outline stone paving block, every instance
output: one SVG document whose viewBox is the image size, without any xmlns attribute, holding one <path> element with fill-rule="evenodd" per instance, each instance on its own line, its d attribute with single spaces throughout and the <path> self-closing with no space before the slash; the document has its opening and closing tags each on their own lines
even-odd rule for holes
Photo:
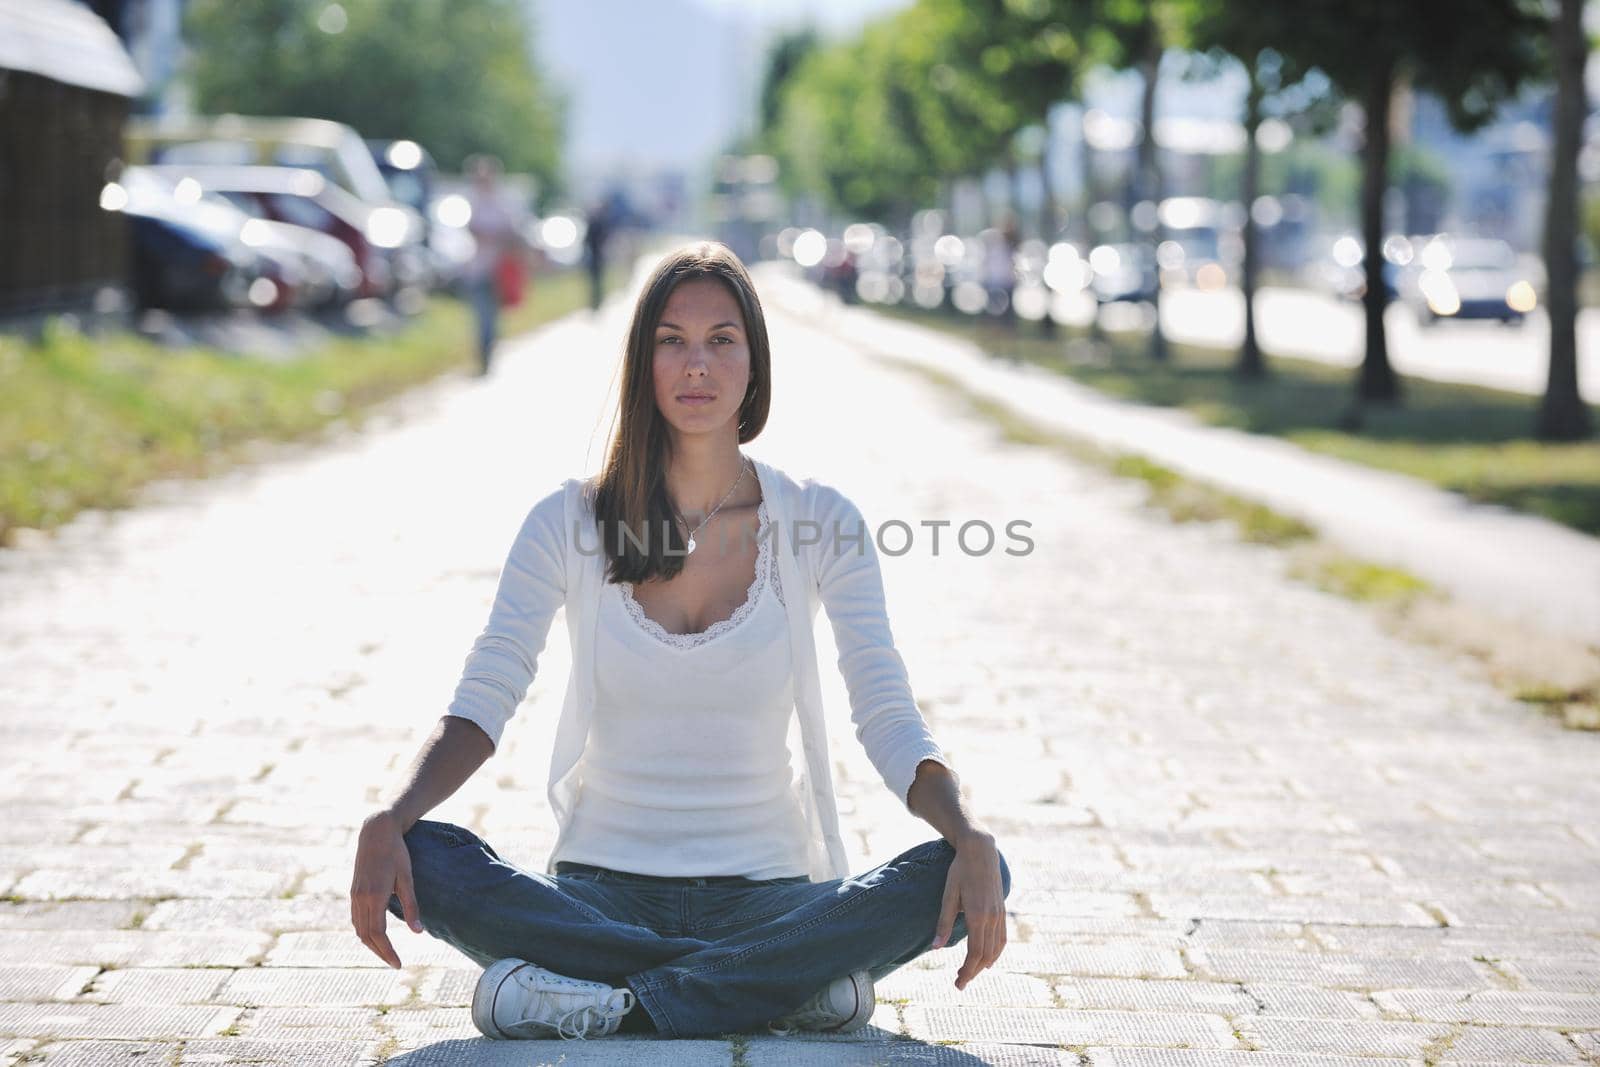
<svg viewBox="0 0 1600 1067">
<path fill-rule="evenodd" d="M 317 828 L 332 826 L 360 826 L 368 811 L 369 805 L 363 800 L 334 804 L 320 803 L 308 800 L 289 805 L 268 801 L 244 800 L 230 807 L 222 819 L 223 823 L 239 826 L 262 826 L 282 829 Z"/>
<path fill-rule="evenodd" d="M 349 871 L 354 867 L 354 846 L 343 844 L 325 846 L 263 843 L 256 843 L 246 840 L 231 841 L 212 840 L 201 843 L 201 850 L 189 863 L 189 868 L 258 869 L 294 871 L 327 867 L 338 867 Z"/>
<path fill-rule="evenodd" d="M 1020 1007 L 1049 1007 L 1055 1004 L 1048 981 L 1029 975 L 1004 973 L 995 966 L 982 972 L 962 991 L 954 987 L 955 975 L 952 970 L 921 971 L 903 967 L 874 982 L 874 991 L 879 1004 L 877 1011 L 893 1014 L 892 1000 L 905 999 L 922 1006 L 949 1005 L 990 1005 Z"/>
<path fill-rule="evenodd" d="M 131 968 L 108 971 L 98 977 L 93 986 L 81 999 L 90 1001 L 127 1004 L 209 1004 L 224 1003 L 217 993 L 234 971 L 227 968 Z"/>
<path fill-rule="evenodd" d="M 1251 1013 L 1256 1010 L 1256 1001 L 1235 984 L 1217 983 L 1191 980 L 1150 980 L 1068 977 L 1055 980 L 1054 986 L 1063 1003 L 1076 1009 L 1108 1009 L 1140 1011 L 1204 1013 L 1228 1016 Z"/>
<path fill-rule="evenodd" d="M 440 1006 L 468 1006 L 483 969 L 473 965 L 468 967 L 428 967 L 423 969 L 416 986 L 417 999 L 424 1004 Z"/>
<path fill-rule="evenodd" d="M 985 1042 L 962 1042 L 945 1045 L 903 1040 L 847 1045 L 816 1042 L 799 1043 L 785 1038 L 756 1036 L 749 1039 L 743 1062 L 751 1067 L 894 1067 L 904 1064 L 957 1067 L 985 1064 L 1000 1067 L 1077 1067 L 1077 1053 L 1051 1047 Z"/>
<path fill-rule="evenodd" d="M 733 1047 L 728 1040 L 702 1039 L 665 1040 L 614 1035 L 599 1040 L 523 1040 L 502 1042 L 485 1039 L 447 1041 L 399 1053 L 388 1060 L 385 1067 L 556 1067 L 686 1067 L 703 1064 L 710 1067 L 733 1064 Z"/>
<path fill-rule="evenodd" d="M 1396 986 L 1445 989 L 1470 988 L 1494 989 L 1499 983 L 1489 969 L 1480 963 L 1445 959 L 1419 960 L 1396 957 L 1365 956 L 1216 949 L 1195 949 L 1189 957 L 1205 975 L 1236 981 L 1272 981 L 1352 989 L 1372 989 Z"/>
<path fill-rule="evenodd" d="M 77 838 L 88 821 L 62 817 L 64 813 L 61 809 L 33 808 L 13 802 L 7 804 L 7 811 L 13 816 L 0 826 L 0 845 L 9 850 L 17 846 L 54 843 Z M 15 857 L 7 856 L 8 863 Z"/>
<path fill-rule="evenodd" d="M 61 1040 L 40 1044 L 26 1063 L 31 1067 L 36 1064 L 46 1064 L 52 1067 L 155 1067 L 176 1067 L 182 1045 L 177 1042 L 75 1040 Z"/>
<path fill-rule="evenodd" d="M 29 1039 L 10 1039 L 0 1038 L 0 1064 L 4 1067 L 10 1067 L 24 1054 L 36 1047 L 37 1042 Z"/>
<path fill-rule="evenodd" d="M 218 999 L 227 1003 L 260 1006 L 325 1006 L 396 1005 L 408 999 L 412 977 L 392 969 L 280 968 L 261 967 L 237 971 L 220 989 Z"/>
<path fill-rule="evenodd" d="M 1006 1043 L 1053 1044 L 1159 1045 L 1204 1048 L 1239 1048 L 1228 1023 L 1219 1015 L 1150 1012 L 1076 1011 L 1057 1009 L 1000 1008 L 979 1009 L 960 1007 L 923 1008 L 912 1005 L 903 1010 L 907 1034 L 922 1041 L 959 1040 L 982 1040 Z"/>
<path fill-rule="evenodd" d="M 1592 957 L 1584 959 L 1535 960 L 1513 959 L 1501 961 L 1502 967 L 1516 974 L 1531 989 L 1575 993 L 1600 994 L 1600 952 Z"/>
<path fill-rule="evenodd" d="M 1305 924 L 1289 922 L 1215 919 L 1205 919 L 1194 923 L 1177 920 L 1167 920 L 1181 925 L 1185 932 L 1182 944 L 1192 948 L 1215 947 L 1241 948 L 1246 947 L 1286 951 L 1310 951 L 1320 946 L 1311 936 Z"/>
<path fill-rule="evenodd" d="M 1253 1017 L 1235 1020 L 1243 1040 L 1262 1050 L 1342 1055 L 1422 1058 L 1428 1046 L 1448 1036 L 1454 1028 L 1443 1024 L 1379 1021 L 1315 1021 Z"/>
<path fill-rule="evenodd" d="M 1392 989 L 1373 993 L 1373 998 L 1384 1011 L 1400 1016 L 1446 1022 L 1467 1022 L 1517 1026 L 1548 1026 L 1579 1029 L 1600 1028 L 1600 998 L 1581 994 L 1530 992 L 1500 990 L 1460 991 L 1416 989 Z"/>
<path fill-rule="evenodd" d="M 411 1048 L 446 1040 L 481 1040 L 482 1036 L 472 1022 L 470 1012 L 466 1006 L 446 1007 L 428 1007 L 391 1010 L 382 1015 L 376 1024 L 381 1031 L 398 1039 L 403 1047 Z"/>
<path fill-rule="evenodd" d="M 350 929 L 350 906 L 348 900 L 296 896 L 288 899 L 277 897 L 262 899 L 233 898 L 172 900 L 154 904 L 141 925 L 141 929 L 198 931 L 212 929 L 270 931 Z"/>
<path fill-rule="evenodd" d="M 90 966 L 13 966 L 0 963 L 0 1001 L 66 1000 L 74 997 L 97 972 L 98 968 Z"/>
<path fill-rule="evenodd" d="M 378 1024 L 383 1015 L 377 1008 L 357 1007 L 263 1007 L 246 1009 L 238 1024 L 239 1032 L 244 1036 L 266 1040 L 310 1041 L 347 1039 L 353 1034 L 380 1032 Z"/>
<path fill-rule="evenodd" d="M 6 866 L 24 866 L 29 869 L 62 868 L 92 871 L 114 871 L 129 867 L 160 869 L 169 868 L 185 856 L 186 846 L 178 844 L 129 844 L 110 846 L 87 843 L 64 844 L 53 843 L 32 845 L 24 849 L 18 849 L 15 856 L 7 856 Z"/>
<path fill-rule="evenodd" d="M 274 1041 L 234 1037 L 203 1040 L 190 1040 L 183 1046 L 181 1067 L 198 1067 L 202 1065 L 241 1065 L 277 1064 L 316 1067 L 366 1067 L 378 1061 L 381 1041 L 375 1039 L 355 1038 L 343 1041 Z"/>
<path fill-rule="evenodd" d="M 1344 990 L 1335 990 L 1290 983 L 1260 981 L 1245 983 L 1245 988 L 1252 997 L 1260 1002 L 1259 1015 L 1271 1017 L 1353 1019 L 1362 1018 L 1379 1018 L 1379 1009 L 1362 994 Z"/>
<path fill-rule="evenodd" d="M 1424 902 L 1439 911 L 1452 926 L 1508 926 L 1530 930 L 1555 930 L 1593 932 L 1600 928 L 1600 921 L 1589 911 L 1534 904 L 1531 896 L 1440 894 L 1429 898 Z"/>
<path fill-rule="evenodd" d="M 1015 914 L 1038 914 L 1072 916 L 1136 917 L 1141 914 L 1140 905 L 1131 893 L 1074 892 L 1044 888 L 1023 888 L 1014 883 L 1011 892 L 1006 899 L 1007 910 Z"/>
<path fill-rule="evenodd" d="M 1322 946 L 1332 951 L 1360 954 L 1403 953 L 1409 955 L 1444 956 L 1466 959 L 1481 955 L 1493 958 L 1592 958 L 1600 953 L 1600 940 L 1579 935 L 1505 927 L 1449 927 L 1417 928 L 1310 925 L 1307 929 Z"/>
<path fill-rule="evenodd" d="M 1179 954 L 1171 949 L 1152 948 L 1138 944 L 1112 944 L 1082 945 L 1042 941 L 1022 942 L 1009 941 L 993 967 L 1012 972 L 1027 972 L 1144 978 L 1167 978 L 1186 977 L 1188 972 Z M 952 946 L 960 952 L 963 945 Z"/>
<path fill-rule="evenodd" d="M 1569 1038 L 1583 1056 L 1590 1062 L 1600 1062 L 1600 1033 L 1592 1032 L 1575 1032 L 1568 1034 Z"/>
<path fill-rule="evenodd" d="M 0 1004 L 0 1035 L 46 1038 L 122 1038 L 151 1040 L 216 1035 L 230 1025 L 239 1015 L 238 1008 L 106 1005 L 82 1003 L 56 1003 L 52 1004 Z"/>
<path fill-rule="evenodd" d="M 13 887 L 13 893 L 31 899 L 50 900 L 70 898 L 107 899 L 178 896 L 187 897 L 272 896 L 287 890 L 295 880 L 295 872 L 239 869 L 159 869 L 155 868 L 95 871 L 73 868 L 47 868 L 33 871 Z"/>
<path fill-rule="evenodd" d="M 1273 885 L 1260 872 L 1196 869 L 1192 868 L 1140 869 L 1114 868 L 1102 870 L 1077 868 L 1055 873 L 1048 877 L 1030 880 L 1029 884 L 1042 888 L 1082 892 L 1152 893 L 1159 892 L 1183 895 L 1247 895 L 1257 893 L 1269 894 L 1275 892 Z M 1013 866 L 1013 888 L 1019 875 Z"/>
<path fill-rule="evenodd" d="M 1170 918 L 1232 919 L 1274 919 L 1307 923 L 1335 923 L 1437 926 L 1437 920 L 1418 905 L 1407 901 L 1349 897 L 1302 897 L 1219 895 L 1195 896 L 1159 893 L 1149 895 L 1151 906 L 1159 916 Z"/>
<path fill-rule="evenodd" d="M 30 931 L 0 930 L 0 959 L 20 964 L 58 963 L 121 966 L 248 966 L 265 952 L 272 940 L 270 935 L 255 932 L 229 931 L 190 932 L 129 930 L 104 931 L 84 930 Z"/>
<path fill-rule="evenodd" d="M 335 932 L 319 931 L 286 932 L 282 934 L 263 962 L 266 967 L 364 967 L 387 968 L 387 964 L 355 936 L 354 929 Z M 430 935 L 413 933 L 400 921 L 391 916 L 387 928 L 389 937 L 404 966 L 451 966 L 470 961 L 460 950 Z"/>
<path fill-rule="evenodd" d="M 0 930 L 117 929 L 127 927 L 135 915 L 146 909 L 140 902 L 129 900 L 114 901 L 22 901 L 0 902 Z"/>
<path fill-rule="evenodd" d="M 1374 1060 L 1367 1057 L 1351 1057 L 1322 1054 L 1304 1054 L 1252 1051 L 1121 1048 L 1090 1048 L 1085 1050 L 1089 1067 L 1374 1067 Z M 1386 1067 L 1423 1067 L 1422 1059 L 1406 1060 L 1385 1058 L 1380 1062 Z"/>
<path fill-rule="evenodd" d="M 1439 1062 L 1449 1062 L 1579 1063 L 1583 1060 L 1576 1047 L 1562 1034 L 1549 1031 L 1524 1029 L 1465 1027 L 1455 1036 L 1437 1057 Z"/>
<path fill-rule="evenodd" d="M 84 832 L 80 840 L 84 843 L 103 844 L 138 843 L 174 843 L 182 846 L 199 845 L 205 853 L 216 855 L 234 846 L 253 845 L 303 845 L 309 848 L 332 847 L 351 847 L 356 828 L 338 825 L 286 828 L 235 825 L 213 822 L 199 823 L 192 818 L 141 824 L 112 823 L 94 826 Z"/>
</svg>

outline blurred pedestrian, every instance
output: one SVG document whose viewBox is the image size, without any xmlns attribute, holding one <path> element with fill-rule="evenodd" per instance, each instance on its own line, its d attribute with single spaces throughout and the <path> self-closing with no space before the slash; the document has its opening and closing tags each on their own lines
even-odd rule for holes
<svg viewBox="0 0 1600 1067">
<path fill-rule="evenodd" d="M 513 292 L 518 301 L 529 247 L 523 231 L 527 213 L 501 188 L 502 164 L 493 155 L 475 155 L 467 161 L 466 170 L 472 180 L 466 196 L 471 210 L 468 229 L 476 244 L 474 254 L 463 272 L 463 280 L 474 312 L 480 376 L 489 375 L 501 307 Z"/>
<path fill-rule="evenodd" d="M 969 817 L 954 774 L 918 709 L 890 627 L 875 541 L 857 506 L 833 485 L 795 477 L 741 451 L 766 425 L 773 384 L 765 319 L 747 270 L 726 246 L 705 241 L 665 256 L 642 287 L 627 336 L 616 434 L 601 474 L 567 480 L 533 504 L 511 548 L 488 621 L 467 658 L 454 700 L 391 801 L 362 825 L 351 892 L 351 921 L 365 945 L 394 968 L 402 965 L 384 930 L 389 914 L 452 945 L 483 967 L 472 1000 L 472 1022 L 490 1038 L 597 1037 L 628 1030 L 691 1038 L 744 1030 L 851 1032 L 865 1025 L 875 1010 L 874 981 L 932 950 L 967 940 L 958 990 L 1001 955 L 1010 873 L 992 834 Z M 456 791 L 493 754 L 531 683 L 555 615 L 563 609 L 574 653 L 547 783 L 556 839 L 542 873 L 510 862 L 470 829 L 421 817 Z M 839 831 L 812 621 L 824 607 L 831 620 L 857 735 L 896 800 L 940 833 L 852 876 Z M 496 827 L 527 821 L 514 810 Z M 804 753 L 797 777 L 788 753 Z"/>
<path fill-rule="evenodd" d="M 988 313 L 1000 317 L 1009 325 L 1015 324 L 1015 314 L 1013 304 L 1016 284 L 1015 257 L 1020 238 L 1020 232 L 1014 216 L 1008 210 L 999 226 L 985 231 L 983 268 L 984 282 L 988 295 Z"/>
<path fill-rule="evenodd" d="M 585 246 L 585 261 L 590 280 L 591 308 L 598 311 L 603 299 L 603 294 L 606 247 L 614 222 L 614 204 L 602 199 L 595 199 L 587 214 L 584 242 Z"/>
</svg>

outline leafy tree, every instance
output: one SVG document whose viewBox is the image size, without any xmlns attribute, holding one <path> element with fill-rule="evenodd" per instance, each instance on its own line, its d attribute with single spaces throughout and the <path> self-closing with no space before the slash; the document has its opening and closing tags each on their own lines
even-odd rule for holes
<svg viewBox="0 0 1600 1067">
<path fill-rule="evenodd" d="M 198 106 L 204 111 L 325 118 L 348 123 L 366 137 L 416 139 L 446 168 L 456 168 L 473 152 L 494 152 L 512 169 L 534 173 L 546 195 L 558 185 L 565 102 L 540 76 L 532 60 L 532 25 L 520 0 L 342 0 L 342 20 L 321 0 L 191 0 L 186 17 L 186 34 L 194 58 L 192 71 Z"/>
<path fill-rule="evenodd" d="M 1366 119 L 1362 155 L 1361 225 L 1365 256 L 1366 288 L 1363 300 L 1366 323 L 1366 351 L 1357 379 L 1355 419 L 1363 402 L 1398 403 L 1401 389 L 1388 358 L 1383 318 L 1387 295 L 1382 276 L 1383 195 L 1389 183 L 1391 99 L 1398 78 L 1441 97 L 1453 126 L 1466 133 L 1490 121 L 1498 105 L 1540 69 L 1539 42 L 1547 24 L 1517 0 L 1304 0 L 1283 23 L 1276 49 L 1301 67 L 1322 69 L 1344 95 L 1360 102 Z"/>
<path fill-rule="evenodd" d="M 758 129 L 765 135 L 770 134 L 778 128 L 781 117 L 782 94 L 805 58 L 819 47 L 820 42 L 815 30 L 808 28 L 784 34 L 778 38 L 767 54 L 758 101 Z"/>
<path fill-rule="evenodd" d="M 1271 3 L 1242 3 L 1237 0 L 1199 0 L 1193 11 L 1191 46 L 1231 55 L 1246 69 L 1248 84 L 1242 121 L 1245 137 L 1244 163 L 1238 189 L 1245 210 L 1241 286 L 1245 310 L 1245 332 L 1235 370 L 1239 377 L 1250 379 L 1263 379 L 1268 372 L 1256 338 L 1255 305 L 1258 271 L 1258 235 L 1253 209 L 1261 188 L 1261 153 L 1257 138 L 1261 123 L 1268 115 L 1288 121 L 1297 118 L 1324 128 L 1331 118 L 1324 104 L 1328 96 L 1317 91 L 1325 80 L 1287 60 L 1274 45 L 1292 29 L 1285 24 L 1297 17 L 1294 9 Z"/>
<path fill-rule="evenodd" d="M 904 61 L 896 54 L 897 18 L 870 24 L 858 39 L 811 50 L 781 89 L 777 125 L 770 135 L 787 190 L 819 194 L 838 209 L 860 218 L 899 219 L 937 195 L 937 183 L 928 166 L 930 148 L 922 139 L 898 70 Z"/>
<path fill-rule="evenodd" d="M 1087 57 L 1116 69 L 1137 69 L 1142 77 L 1140 116 L 1141 132 L 1134 181 L 1134 200 L 1157 208 L 1163 198 L 1163 185 L 1153 130 L 1161 60 L 1167 49 L 1186 45 L 1189 25 L 1196 13 L 1195 0 L 1081 0 L 1077 7 L 1086 20 L 1083 25 Z M 1160 285 L 1153 290 L 1155 313 L 1149 352 L 1152 359 L 1165 360 L 1169 353 L 1160 320 Z M 1158 216 L 1147 238 L 1152 246 L 1158 246 L 1163 236 Z"/>
</svg>

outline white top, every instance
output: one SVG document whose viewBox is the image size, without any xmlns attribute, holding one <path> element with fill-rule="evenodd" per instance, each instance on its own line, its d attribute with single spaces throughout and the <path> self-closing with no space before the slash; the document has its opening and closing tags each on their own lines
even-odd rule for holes
<svg viewBox="0 0 1600 1067">
<path fill-rule="evenodd" d="M 462 275 L 469 280 L 481 280 L 491 276 L 500 257 L 503 253 L 516 247 L 517 228 L 521 220 L 521 213 L 513 208 L 506 192 L 497 188 L 487 192 L 474 182 L 467 191 L 466 196 L 471 209 L 467 230 L 475 242 L 474 254 L 462 270 Z"/>
<path fill-rule="evenodd" d="M 648 617 L 633 595 L 631 583 L 608 584 L 602 593 L 596 640 L 596 703 L 569 835 L 553 861 L 572 860 L 639 873 L 669 876 L 739 875 L 759 879 L 806 875 L 808 866 L 805 814 L 791 791 L 792 771 L 784 737 L 794 700 L 786 617 L 764 501 L 758 507 L 757 560 L 743 603 L 729 616 L 694 634 L 673 634 Z"/>
<path fill-rule="evenodd" d="M 790 790 L 803 810 L 807 827 L 808 875 L 817 882 L 851 874 L 839 831 L 813 629 L 818 610 L 826 605 L 848 695 L 854 733 L 888 787 L 904 804 L 922 759 L 949 765 L 919 712 L 889 626 L 874 534 L 854 504 L 834 487 L 808 478 L 800 481 L 752 456 L 774 531 L 774 554 L 782 588 L 792 667 L 794 715 L 789 718 L 789 749 L 804 752 L 804 768 Z M 554 856 L 563 853 L 582 783 L 582 758 L 589 741 L 598 692 L 597 648 L 607 560 L 596 531 L 591 484 L 570 478 L 532 506 L 509 551 L 486 627 L 472 646 L 447 714 L 473 720 L 496 745 L 531 683 L 555 614 L 564 606 L 573 664 L 556 729 L 547 790 L 559 834 L 545 872 L 554 875 Z"/>
</svg>

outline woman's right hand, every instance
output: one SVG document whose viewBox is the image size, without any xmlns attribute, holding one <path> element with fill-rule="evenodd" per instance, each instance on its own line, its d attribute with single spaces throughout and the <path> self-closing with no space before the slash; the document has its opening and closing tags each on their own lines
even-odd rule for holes
<svg viewBox="0 0 1600 1067">
<path fill-rule="evenodd" d="M 407 925 L 416 933 L 423 931 L 414 891 L 410 858 L 398 820 L 387 809 L 365 819 L 360 832 L 351 891 L 351 917 L 354 928 L 363 943 L 390 966 L 398 969 L 403 965 L 385 932 L 390 896 L 398 896 Z"/>
</svg>

